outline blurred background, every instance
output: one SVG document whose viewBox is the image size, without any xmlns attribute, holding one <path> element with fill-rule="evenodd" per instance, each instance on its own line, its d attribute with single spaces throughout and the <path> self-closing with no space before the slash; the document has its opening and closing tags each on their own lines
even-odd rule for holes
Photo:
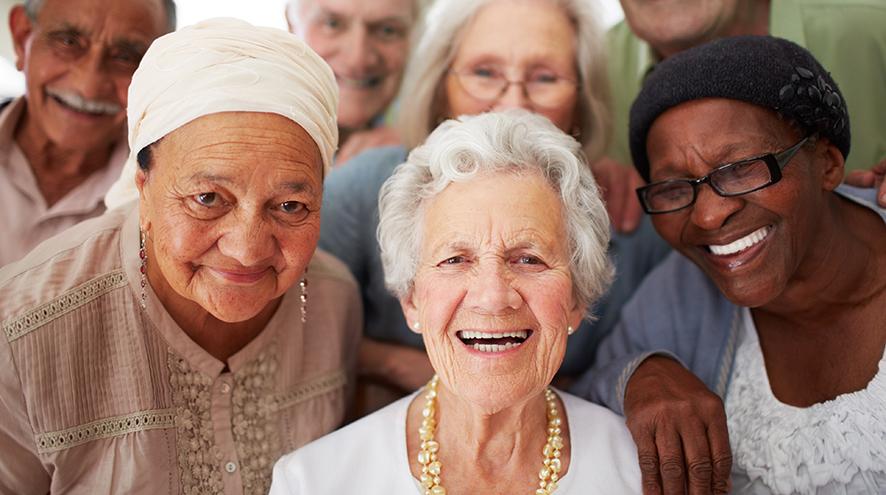
<svg viewBox="0 0 886 495">
<path fill-rule="evenodd" d="M 207 18 L 223 16 L 241 18 L 253 24 L 287 29 L 284 14 L 286 0 L 176 0 L 179 27 L 188 25 Z M 0 12 L 2 12 L 2 29 L 0 29 L 0 88 L 0 97 L 15 96 L 24 93 L 24 77 L 14 67 L 14 55 L 8 28 L 8 11 L 21 0 L 0 0 Z M 603 13 L 602 17 L 607 28 L 622 19 L 623 13 L 617 0 L 590 0 L 598 3 Z"/>
</svg>

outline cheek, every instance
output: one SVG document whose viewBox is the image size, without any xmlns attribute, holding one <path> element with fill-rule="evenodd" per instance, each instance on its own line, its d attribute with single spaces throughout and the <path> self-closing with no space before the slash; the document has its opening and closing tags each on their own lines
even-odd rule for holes
<svg viewBox="0 0 886 495">
<path fill-rule="evenodd" d="M 211 223 L 199 222 L 179 214 L 166 217 L 162 217 L 160 222 L 152 221 L 152 230 L 151 234 L 154 238 L 155 251 L 165 258 L 166 264 L 179 265 L 196 263 L 202 255 L 208 251 L 215 243 L 217 237 Z"/>
<path fill-rule="evenodd" d="M 469 95 L 465 93 L 457 81 L 452 77 L 446 77 L 444 90 L 445 94 L 444 108 L 447 113 L 447 118 L 455 118 L 461 115 L 475 115 L 481 113 L 490 108 L 490 104 L 476 100 Z"/>
<path fill-rule="evenodd" d="M 562 131 L 568 134 L 573 132 L 575 125 L 575 117 L 577 98 L 573 98 L 556 109 L 537 109 L 536 112 L 541 114 L 548 118 L 556 126 Z"/>
<path fill-rule="evenodd" d="M 655 229 L 659 236 L 665 240 L 672 248 L 679 249 L 679 242 L 682 225 L 686 222 L 679 217 L 686 215 L 684 211 L 659 215 L 651 215 L 652 222 Z"/>
</svg>

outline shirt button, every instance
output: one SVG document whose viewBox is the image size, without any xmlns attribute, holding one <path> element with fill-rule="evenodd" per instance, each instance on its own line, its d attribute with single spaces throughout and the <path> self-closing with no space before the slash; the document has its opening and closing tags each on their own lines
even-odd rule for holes
<svg viewBox="0 0 886 495">
<path fill-rule="evenodd" d="M 227 382 L 223 382 L 220 388 L 221 392 L 224 394 L 228 394 L 231 390 L 231 386 Z"/>
<path fill-rule="evenodd" d="M 227 473 L 233 473 L 237 470 L 237 465 L 233 462 L 229 462 L 225 464 L 224 468 Z"/>
</svg>

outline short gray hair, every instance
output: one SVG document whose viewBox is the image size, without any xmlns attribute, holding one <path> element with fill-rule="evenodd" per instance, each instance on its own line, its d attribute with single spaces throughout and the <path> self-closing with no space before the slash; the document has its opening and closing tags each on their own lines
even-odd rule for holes
<svg viewBox="0 0 886 495">
<path fill-rule="evenodd" d="M 286 11 L 287 20 L 292 24 L 296 24 L 296 22 L 299 18 L 299 9 L 302 4 L 311 0 L 288 0 L 286 4 Z M 413 8 L 413 18 L 418 19 L 429 2 L 434 0 L 412 0 Z"/>
<path fill-rule="evenodd" d="M 166 26 L 167 32 L 175 31 L 177 22 L 176 7 L 174 0 L 162 0 L 166 17 Z M 27 14 L 32 20 L 36 20 L 45 0 L 24 0 L 24 7 Z"/>
<path fill-rule="evenodd" d="M 456 54 L 464 29 L 481 8 L 494 0 L 438 0 L 428 11 L 417 42 L 405 72 L 400 94 L 399 130 L 407 147 L 414 147 L 423 142 L 435 126 L 443 120 L 441 101 L 443 96 L 442 81 Z M 580 139 L 587 155 L 592 162 L 602 155 L 610 139 L 611 113 L 603 34 L 594 0 L 550 0 L 554 5 L 559 6 L 574 23 L 576 31 L 576 67 L 579 77 L 579 103 L 578 123 L 581 133 Z"/>
<path fill-rule="evenodd" d="M 424 206 L 451 183 L 468 181 L 485 172 L 508 173 L 540 172 L 559 196 L 563 207 L 574 295 L 578 303 L 589 308 L 607 289 L 613 277 L 613 267 L 606 253 L 610 238 L 609 219 L 596 182 L 588 167 L 580 144 L 557 128 L 545 117 L 522 110 L 509 111 L 461 117 L 443 122 L 428 138 L 425 144 L 414 149 L 383 186 L 380 195 L 378 236 L 387 287 L 398 297 L 406 297 L 412 289 L 419 259 Z"/>
</svg>

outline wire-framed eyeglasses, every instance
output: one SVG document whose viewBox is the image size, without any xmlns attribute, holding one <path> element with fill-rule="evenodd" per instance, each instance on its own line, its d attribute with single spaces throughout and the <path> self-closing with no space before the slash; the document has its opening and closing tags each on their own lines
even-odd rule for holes
<svg viewBox="0 0 886 495">
<path fill-rule="evenodd" d="M 782 170 L 811 136 L 806 136 L 794 145 L 780 152 L 766 154 L 722 165 L 715 169 L 705 176 L 697 179 L 671 179 L 653 183 L 637 188 L 636 192 L 643 208 L 649 214 L 660 214 L 673 212 L 692 206 L 697 199 L 698 187 L 706 182 L 716 194 L 725 197 L 733 197 L 756 191 L 777 183 L 782 177 Z"/>
<path fill-rule="evenodd" d="M 502 97 L 512 83 L 521 86 L 526 97 L 535 105 L 542 108 L 556 108 L 562 105 L 576 93 L 578 85 L 576 81 L 546 72 L 531 75 L 523 80 L 511 80 L 506 77 L 504 71 L 498 68 L 483 67 L 463 70 L 450 69 L 449 74 L 454 76 L 464 91 L 474 98 L 484 101 L 494 101 Z"/>
</svg>

